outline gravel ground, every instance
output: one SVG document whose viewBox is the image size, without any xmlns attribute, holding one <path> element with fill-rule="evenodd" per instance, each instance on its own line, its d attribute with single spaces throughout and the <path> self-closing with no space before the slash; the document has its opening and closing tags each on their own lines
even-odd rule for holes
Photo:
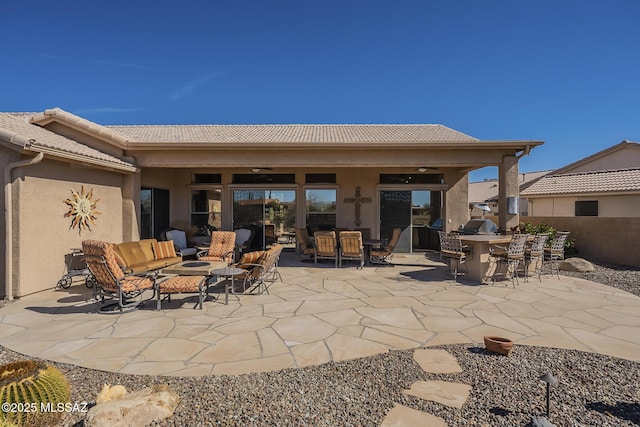
<svg viewBox="0 0 640 427">
<path fill-rule="evenodd" d="M 68 377 L 72 386 L 72 401 L 92 403 L 104 383 L 122 384 L 129 390 L 138 390 L 155 383 L 168 384 L 178 392 L 181 402 L 172 418 L 152 425 L 163 426 L 378 426 L 396 402 L 444 418 L 449 426 L 529 426 L 532 416 L 543 415 L 545 410 L 545 385 L 538 378 L 549 371 L 558 378 L 559 384 L 552 386 L 551 397 L 552 406 L 551 421 L 558 426 L 640 426 L 640 363 L 601 355 L 570 350 L 515 346 L 509 357 L 487 354 L 482 344 L 441 346 L 457 358 L 464 372 L 457 374 L 426 374 L 413 360 L 413 351 L 392 351 L 376 356 L 306 368 L 248 375 L 193 378 L 121 375 L 55 363 Z M 470 397 L 460 410 L 402 394 L 415 381 L 436 379 L 469 384 L 473 387 Z M 639 295 L 640 271 L 621 267 L 597 265 L 594 273 L 568 273 L 617 287 Z M 0 347 L 0 364 L 22 359 L 24 356 Z M 83 414 L 67 414 L 65 425 L 81 426 Z"/>
</svg>

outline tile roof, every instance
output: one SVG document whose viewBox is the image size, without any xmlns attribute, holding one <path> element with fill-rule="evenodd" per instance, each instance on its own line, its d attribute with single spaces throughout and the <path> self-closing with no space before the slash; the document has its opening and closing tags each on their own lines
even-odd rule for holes
<svg viewBox="0 0 640 427">
<path fill-rule="evenodd" d="M 37 125 L 29 123 L 30 115 L 22 113 L 13 114 L 11 113 L 0 113 L 0 130 L 4 130 L 11 134 L 18 135 L 29 141 L 27 144 L 20 143 L 16 137 L 12 143 L 18 148 L 25 148 L 34 151 L 46 151 L 57 153 L 62 157 L 71 156 L 78 160 L 84 159 L 85 161 L 110 165 L 117 168 L 134 169 L 134 165 L 124 161 L 114 156 L 107 154 L 76 141 L 50 131 Z"/>
<path fill-rule="evenodd" d="M 156 125 L 104 126 L 132 139 L 142 142 L 233 143 L 371 143 L 377 142 L 392 143 L 454 142 L 458 141 L 469 142 L 477 139 L 442 125 L 431 124 L 292 124 L 290 125 Z"/>
<path fill-rule="evenodd" d="M 567 194 L 586 193 L 602 193 L 640 191 L 640 168 L 636 169 L 604 170 L 570 174 L 545 176 L 520 193 L 523 196 Z"/>
</svg>

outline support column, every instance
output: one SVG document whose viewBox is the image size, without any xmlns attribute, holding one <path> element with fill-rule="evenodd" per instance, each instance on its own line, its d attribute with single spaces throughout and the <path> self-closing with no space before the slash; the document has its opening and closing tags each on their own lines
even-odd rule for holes
<svg viewBox="0 0 640 427">
<path fill-rule="evenodd" d="M 517 211 L 513 214 L 508 213 L 508 198 L 515 198 L 516 202 L 519 196 L 519 182 L 518 159 L 515 155 L 511 156 L 505 155 L 502 162 L 499 166 L 499 222 L 498 226 L 500 231 L 509 231 L 511 228 L 519 225 L 519 215 Z"/>
<path fill-rule="evenodd" d="M 468 206 L 468 174 L 453 170 L 445 173 L 444 176 L 445 184 L 449 186 L 444 195 L 443 230 L 448 232 L 456 230 L 462 225 L 466 224 L 469 219 L 470 213 Z"/>
<path fill-rule="evenodd" d="M 139 171 L 132 174 L 123 175 L 122 196 L 122 228 L 122 241 L 134 241 L 139 240 L 140 236 L 139 232 L 140 228 L 140 210 L 141 174 Z"/>
</svg>

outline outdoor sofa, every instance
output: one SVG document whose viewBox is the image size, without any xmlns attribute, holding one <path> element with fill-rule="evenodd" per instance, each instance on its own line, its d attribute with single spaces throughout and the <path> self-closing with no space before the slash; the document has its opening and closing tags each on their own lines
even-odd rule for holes
<svg viewBox="0 0 640 427">
<path fill-rule="evenodd" d="M 135 274 L 159 269 L 182 262 L 182 258 L 176 254 L 172 241 L 163 241 L 159 242 L 155 239 L 144 239 L 142 240 L 112 244 L 118 264 L 124 269 Z"/>
</svg>

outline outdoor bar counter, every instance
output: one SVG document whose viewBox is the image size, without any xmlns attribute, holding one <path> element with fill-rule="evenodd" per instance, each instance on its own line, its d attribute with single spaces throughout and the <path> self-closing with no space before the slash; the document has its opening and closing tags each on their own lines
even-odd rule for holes
<svg viewBox="0 0 640 427">
<path fill-rule="evenodd" d="M 489 247 L 493 245 L 508 246 L 511 240 L 511 236 L 507 235 L 487 235 L 478 234 L 474 235 L 460 235 L 462 245 L 469 245 L 471 248 L 471 254 L 467 256 L 466 265 L 467 270 L 466 277 L 467 279 L 481 283 L 490 281 L 494 266 L 490 265 L 489 256 Z"/>
</svg>

